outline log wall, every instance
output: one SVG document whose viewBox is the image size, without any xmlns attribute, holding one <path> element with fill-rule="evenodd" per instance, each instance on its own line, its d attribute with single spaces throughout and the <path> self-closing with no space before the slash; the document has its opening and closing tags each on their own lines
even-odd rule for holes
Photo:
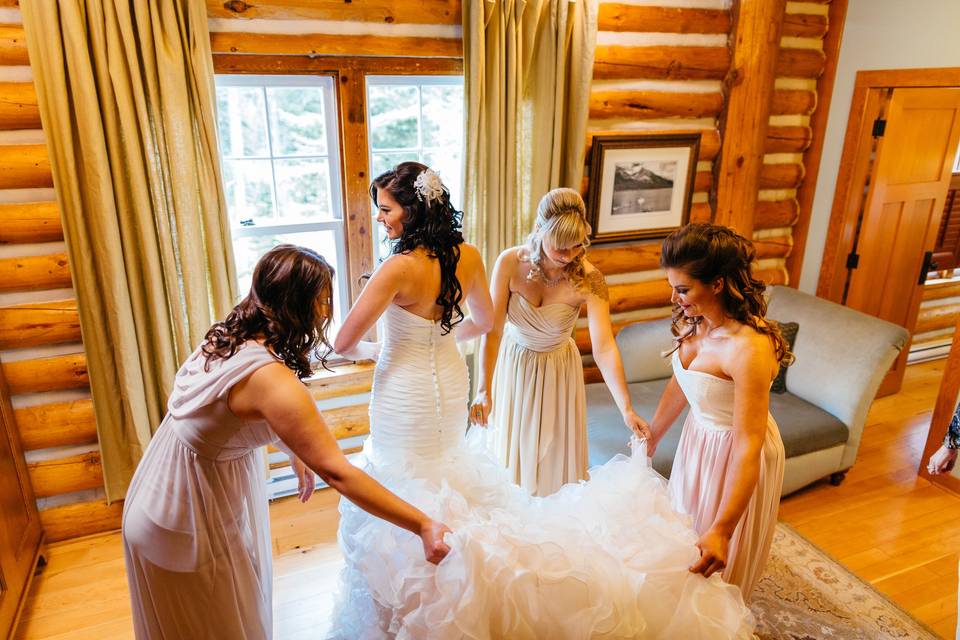
<svg viewBox="0 0 960 640">
<path fill-rule="evenodd" d="M 649 132 L 700 131 L 702 138 L 690 220 L 710 220 L 714 167 L 721 143 L 716 120 L 725 107 L 722 83 L 729 69 L 731 16 L 726 1 L 692 0 L 663 7 L 601 1 L 589 127 L 591 134 Z M 770 284 L 789 284 L 791 278 L 786 265 L 795 241 L 793 227 L 800 216 L 797 190 L 805 179 L 804 154 L 813 139 L 810 118 L 817 105 L 817 82 L 826 64 L 822 43 L 828 29 L 826 4 L 788 2 L 785 11 L 763 166 L 761 170 L 753 236 L 758 252 L 757 271 Z M 590 259 L 604 272 L 610 285 L 612 311 L 615 330 L 632 321 L 669 316 L 669 287 L 659 266 L 659 240 L 597 245 L 588 250 Z M 602 379 L 589 359 L 590 345 L 585 318 L 580 319 L 575 340 L 585 357 L 585 373 L 589 382 Z M 589 176 L 582 186 L 585 195 L 589 187 Z"/>
<path fill-rule="evenodd" d="M 100 456 L 77 308 L 41 120 L 19 12 L 13 7 L 0 8 L 0 110 L 0 314 L 0 364 L 9 383 L 16 426 L 23 446 L 29 474 L 48 540 L 56 540 L 119 526 L 119 505 L 108 507 L 104 499 Z"/>
</svg>

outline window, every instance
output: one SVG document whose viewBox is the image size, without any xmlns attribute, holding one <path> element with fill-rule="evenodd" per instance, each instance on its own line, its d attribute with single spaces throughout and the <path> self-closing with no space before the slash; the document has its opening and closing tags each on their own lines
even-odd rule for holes
<svg viewBox="0 0 960 640">
<path fill-rule="evenodd" d="M 337 270 L 335 324 L 339 323 L 362 288 L 363 276 L 375 269 L 380 234 L 369 193 L 370 179 L 404 159 L 419 160 L 439 170 L 458 207 L 461 200 L 464 122 L 462 61 L 451 59 L 216 54 L 213 59 L 217 82 L 218 120 L 225 192 L 232 231 L 240 291 L 247 290 L 256 260 L 273 245 L 282 242 L 304 244 L 323 254 Z"/>
<path fill-rule="evenodd" d="M 462 182 L 464 115 L 464 98 L 463 79 L 459 76 L 391 76 L 367 75 L 367 111 L 370 175 L 375 177 L 403 161 L 417 161 L 429 166 L 438 172 L 451 193 L 453 203 L 459 210 L 462 200 Z M 380 225 L 376 225 L 379 241 L 376 246 L 377 255 L 382 256 L 385 245 L 385 235 Z"/>
<path fill-rule="evenodd" d="M 261 254 L 276 244 L 291 243 L 310 247 L 325 257 L 337 271 L 334 295 L 337 321 L 341 320 L 348 301 L 345 269 L 345 245 L 337 112 L 332 78 L 328 76 L 295 76 L 219 75 L 217 79 L 218 121 L 224 188 L 234 245 L 239 291 L 249 290 L 253 269 Z"/>
</svg>

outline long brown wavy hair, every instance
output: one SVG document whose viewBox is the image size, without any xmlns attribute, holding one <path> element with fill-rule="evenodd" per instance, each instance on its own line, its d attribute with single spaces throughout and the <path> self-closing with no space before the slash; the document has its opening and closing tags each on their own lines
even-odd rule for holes
<svg viewBox="0 0 960 640">
<path fill-rule="evenodd" d="M 752 265 L 756 256 L 755 249 L 750 241 L 725 226 L 703 223 L 692 223 L 670 234 L 662 244 L 660 261 L 661 267 L 678 269 L 704 284 L 710 284 L 721 278 L 724 286 L 719 295 L 725 315 L 770 337 L 778 362 L 786 367 L 793 362 L 794 357 L 782 335 L 777 323 L 766 320 L 767 303 L 763 295 L 765 284 L 752 276 Z M 678 304 L 674 304 L 672 319 L 672 332 L 675 338 L 674 352 L 684 340 L 695 334 L 703 317 L 686 318 Z"/>
<path fill-rule="evenodd" d="M 311 353 L 323 365 L 333 349 L 325 336 L 333 314 L 332 297 L 334 270 L 321 255 L 310 249 L 289 244 L 280 244 L 264 254 L 256 264 L 249 293 L 222 321 L 214 324 L 207 332 L 202 350 L 205 355 L 207 369 L 213 360 L 231 358 L 246 341 L 258 339 L 302 379 L 312 374 Z M 324 305 L 318 310 L 318 299 Z"/>
</svg>

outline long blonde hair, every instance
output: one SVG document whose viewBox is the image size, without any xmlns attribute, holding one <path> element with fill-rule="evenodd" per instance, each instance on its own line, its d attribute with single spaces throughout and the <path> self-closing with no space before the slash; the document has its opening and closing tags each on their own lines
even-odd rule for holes
<svg viewBox="0 0 960 640">
<path fill-rule="evenodd" d="M 528 237 L 527 246 L 531 269 L 527 279 L 548 282 L 542 270 L 543 250 L 543 240 L 548 239 L 553 246 L 562 249 L 581 243 L 585 250 L 589 245 L 591 227 L 586 218 L 584 202 L 577 191 L 567 188 L 556 188 L 544 195 L 539 202 L 534 230 Z M 564 267 L 564 275 L 577 290 L 585 285 L 584 252 Z"/>
</svg>

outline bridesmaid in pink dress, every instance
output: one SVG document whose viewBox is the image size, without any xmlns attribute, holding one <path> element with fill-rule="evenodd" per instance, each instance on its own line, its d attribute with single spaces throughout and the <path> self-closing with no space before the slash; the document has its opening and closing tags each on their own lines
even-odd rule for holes
<svg viewBox="0 0 960 640">
<path fill-rule="evenodd" d="M 673 291 L 675 348 L 671 351 L 674 373 L 661 399 L 652 422 L 653 449 L 688 402 L 691 410 L 684 424 L 668 487 L 674 508 L 693 516 L 701 557 L 691 570 L 708 576 L 720 570 L 725 581 L 738 585 L 747 600 L 767 561 L 776 524 L 784 466 L 784 450 L 777 425 L 768 410 L 770 385 L 781 367 L 794 360 L 776 324 L 765 320 L 764 285 L 750 274 L 755 252 L 750 242 L 726 227 L 708 224 L 691 224 L 671 234 L 662 245 L 661 262 Z"/>
<path fill-rule="evenodd" d="M 426 560 L 437 563 L 449 549 L 441 538 L 448 530 L 393 494 L 345 459 L 302 380 L 312 372 L 310 356 L 317 346 L 328 346 L 324 335 L 331 315 L 332 268 L 317 253 L 299 246 L 279 245 L 263 256 L 255 267 L 250 294 L 222 321 L 212 326 L 203 342 L 177 373 L 166 416 L 156 432 L 133 477 L 124 505 L 122 533 L 135 633 L 137 639 L 216 638 L 263 640 L 272 637 L 272 561 L 262 448 L 270 442 L 288 452 L 300 482 L 300 499 L 306 501 L 315 488 L 314 472 L 363 509 L 421 537 Z"/>
</svg>

